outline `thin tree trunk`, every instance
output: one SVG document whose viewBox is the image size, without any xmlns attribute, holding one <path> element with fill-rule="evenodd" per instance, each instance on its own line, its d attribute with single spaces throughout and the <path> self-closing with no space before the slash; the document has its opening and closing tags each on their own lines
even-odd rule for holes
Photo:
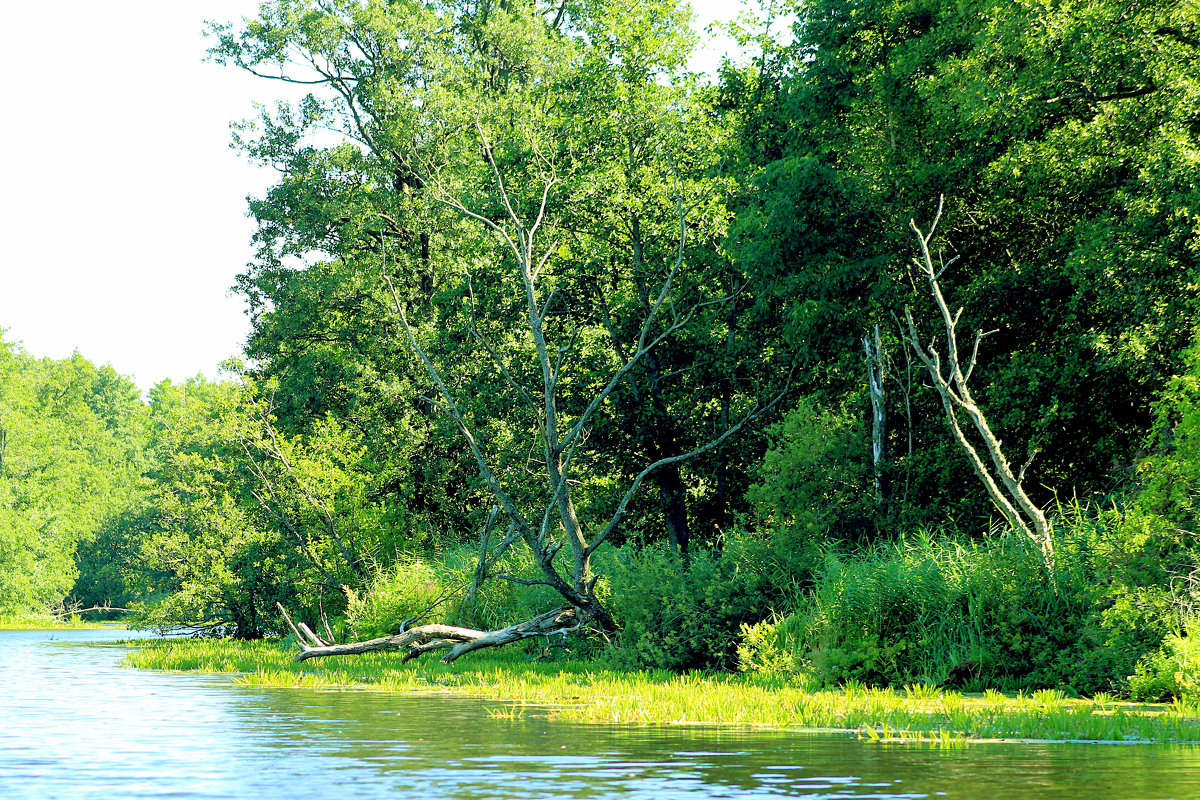
<svg viewBox="0 0 1200 800">
<path fill-rule="evenodd" d="M 886 431 L 886 399 L 884 385 L 884 354 L 880 337 L 880 327 L 876 325 L 873 331 L 873 337 L 869 334 L 862 339 L 866 355 L 868 372 L 868 385 L 872 408 L 872 456 L 874 483 L 874 499 L 876 508 L 881 512 L 885 510 L 887 490 L 885 485 Z"/>
</svg>

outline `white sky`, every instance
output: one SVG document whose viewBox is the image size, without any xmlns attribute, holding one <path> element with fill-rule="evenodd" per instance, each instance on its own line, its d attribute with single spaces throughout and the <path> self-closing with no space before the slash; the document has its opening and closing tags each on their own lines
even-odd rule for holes
<svg viewBox="0 0 1200 800">
<path fill-rule="evenodd" d="M 274 180 L 274 172 L 254 168 L 229 148 L 229 122 L 251 116 L 253 101 L 270 102 L 277 85 L 202 61 L 209 42 L 201 35 L 204 20 L 232 21 L 255 14 L 259 0 L 41 0 L 7 5 L 0 31 L 0 74 L 5 75 L 6 112 L 0 131 L 0 326 L 5 341 L 20 341 L 32 355 L 65 358 L 77 349 L 88 359 L 133 377 L 143 391 L 166 377 L 179 380 L 201 373 L 216 378 L 220 361 L 239 352 L 249 329 L 242 302 L 228 290 L 251 257 L 252 222 L 246 217 L 246 195 L 260 195 Z M 694 0 L 698 26 L 733 17 L 741 7 L 740 0 Z M 722 45 L 705 35 L 707 58 L 696 67 L 707 68 L 719 59 Z"/>
</svg>

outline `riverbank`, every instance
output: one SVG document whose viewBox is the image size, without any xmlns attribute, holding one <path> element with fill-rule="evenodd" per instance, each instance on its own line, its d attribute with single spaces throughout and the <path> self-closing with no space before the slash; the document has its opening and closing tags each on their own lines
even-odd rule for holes
<svg viewBox="0 0 1200 800">
<path fill-rule="evenodd" d="M 101 621 L 94 622 L 71 620 L 63 620 L 51 617 L 43 618 L 6 618 L 0 617 L 0 631 L 70 630 L 82 630 L 124 627 L 123 622 Z"/>
<path fill-rule="evenodd" d="M 134 668 L 235 674 L 237 683 L 256 686 L 393 691 L 445 692 L 497 700 L 494 716 L 521 716 L 527 707 L 545 707 L 553 717 L 579 721 L 627 724 L 707 724 L 848 731 L 873 740 L 920 740 L 952 745 L 978 740 L 1023 739 L 1124 743 L 1167 742 L 1200 744 L 1200 704 L 1185 701 L 1168 704 L 1124 703 L 1103 695 L 1090 699 L 1071 699 L 1051 689 L 1018 696 L 994 692 L 966 695 L 947 689 L 915 685 L 900 691 L 849 685 L 835 691 L 810 691 L 770 677 L 692 672 L 681 674 L 660 670 L 635 672 L 617 671 L 585 662 L 529 662 L 516 652 L 474 657 L 449 666 L 432 659 L 401 664 L 402 654 L 390 652 L 294 663 L 294 650 L 278 643 L 199 640 L 139 641 L 126 660 Z"/>
</svg>

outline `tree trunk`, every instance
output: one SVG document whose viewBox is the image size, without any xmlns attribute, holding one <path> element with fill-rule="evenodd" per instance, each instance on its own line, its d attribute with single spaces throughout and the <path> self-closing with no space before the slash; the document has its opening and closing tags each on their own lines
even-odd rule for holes
<svg viewBox="0 0 1200 800">
<path fill-rule="evenodd" d="M 1043 512 L 1035 505 L 1022 486 L 1025 474 L 1033 456 L 1015 473 L 985 415 L 973 399 L 969 387 L 984 331 L 976 331 L 971 353 L 965 364 L 961 362 L 956 328 L 965 309 L 961 308 L 952 314 L 940 287 L 939 277 L 954 259 L 940 264 L 941 269 L 935 269 L 929 247 L 942 213 L 944 198 L 940 198 L 938 212 L 927 235 L 910 219 L 910 227 L 917 235 L 922 257 L 913 261 L 928 282 L 931 294 L 942 319 L 945 333 L 945 365 L 940 350 L 934 346 L 922 347 L 910 306 L 904 310 L 909 341 L 918 358 L 925 366 L 941 399 L 954 436 L 990 495 L 1014 529 L 1022 533 L 1038 546 L 1045 572 L 1053 585 L 1054 579 L 1054 546 L 1051 528 Z M 958 413 L 964 414 L 975 430 L 990 461 L 990 468 L 971 442 L 959 421 Z"/>
<path fill-rule="evenodd" d="M 670 548 L 681 554 L 686 554 L 689 538 L 687 500 L 678 464 L 671 464 L 659 472 L 654 478 L 664 502 L 664 514 Z M 659 460 L 665 453 L 675 451 L 675 439 L 661 384 L 662 373 L 658 350 L 649 350 L 645 359 L 653 422 L 652 429 L 643 432 L 653 459 Z M 651 295 L 645 279 L 645 266 L 640 218 L 635 214 L 630 218 L 634 278 L 643 310 L 648 314 L 651 307 Z"/>
<path fill-rule="evenodd" d="M 661 470 L 657 480 L 666 503 L 665 518 L 670 547 L 677 552 L 686 555 L 689 543 L 689 529 L 686 500 L 686 494 L 683 484 L 680 469 L 673 464 Z"/>
<path fill-rule="evenodd" d="M 874 483 L 874 498 L 876 509 L 881 512 L 885 510 L 887 494 L 885 467 L 886 450 L 885 446 L 886 428 L 886 412 L 884 382 L 884 356 L 880 336 L 880 327 L 876 324 L 872 335 L 864 335 L 862 340 L 866 355 L 868 371 L 868 385 L 872 408 L 872 456 Z"/>
</svg>

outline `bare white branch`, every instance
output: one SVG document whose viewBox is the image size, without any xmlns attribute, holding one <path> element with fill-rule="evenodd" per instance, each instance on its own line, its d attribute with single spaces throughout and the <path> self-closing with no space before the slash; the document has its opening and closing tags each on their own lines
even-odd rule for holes
<svg viewBox="0 0 1200 800">
<path fill-rule="evenodd" d="M 926 367 L 941 399 L 954 437 L 984 484 L 990 496 L 1013 527 L 1039 546 L 1044 567 L 1053 581 L 1054 551 L 1050 527 L 1043 512 L 1032 501 L 1022 487 L 1026 465 L 1015 476 L 985 415 L 973 399 L 967 382 L 972 374 L 977 360 L 979 342 L 986 333 L 977 334 L 966 370 L 959 363 L 956 328 L 964 310 L 951 314 L 940 287 L 928 246 L 943 210 L 944 197 L 939 199 L 938 211 L 929 233 L 925 235 L 912 220 L 910 226 L 917 236 L 922 257 L 916 262 L 928 280 L 931 294 L 943 321 L 948 377 L 943 375 L 938 349 L 931 344 L 928 349 L 921 347 L 911 308 L 906 308 L 907 338 L 918 358 Z M 959 412 L 967 417 L 985 447 L 990 466 L 979 454 L 959 423 Z"/>
</svg>

